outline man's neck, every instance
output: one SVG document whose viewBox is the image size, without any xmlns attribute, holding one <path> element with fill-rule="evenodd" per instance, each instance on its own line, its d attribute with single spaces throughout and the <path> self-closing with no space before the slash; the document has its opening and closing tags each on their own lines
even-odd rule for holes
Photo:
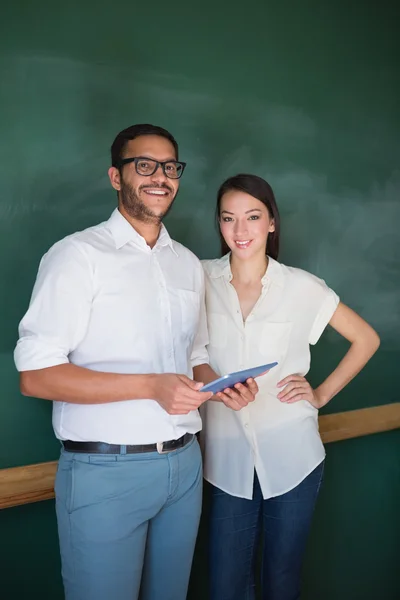
<svg viewBox="0 0 400 600">
<path fill-rule="evenodd" d="M 150 248 L 154 247 L 158 239 L 160 233 L 161 227 L 161 222 L 146 222 L 131 217 L 126 211 L 123 206 L 119 205 L 118 209 L 124 217 L 140 236 L 142 236 Z"/>
</svg>

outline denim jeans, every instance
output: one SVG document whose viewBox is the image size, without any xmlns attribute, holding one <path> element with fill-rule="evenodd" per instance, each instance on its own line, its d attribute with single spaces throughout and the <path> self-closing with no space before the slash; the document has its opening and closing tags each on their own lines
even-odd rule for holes
<svg viewBox="0 0 400 600">
<path fill-rule="evenodd" d="M 202 473 L 200 449 L 196 437 L 185 447 L 166 454 L 150 453 L 121 455 L 81 454 L 62 451 L 56 478 L 56 507 L 62 564 L 62 573 L 66 600 L 137 600 L 141 585 L 141 599 L 146 600 L 185 600 L 201 511 L 202 491 Z"/>
<path fill-rule="evenodd" d="M 258 478 L 254 476 L 253 500 L 244 499 L 232 496 L 212 486 L 211 503 L 209 568 L 210 572 L 210 600 L 255 600 L 255 580 L 256 560 L 260 537 L 262 537 L 262 571 L 261 575 L 263 600 L 298 600 L 300 596 L 300 584 L 301 566 L 314 509 L 323 476 L 324 462 L 323 462 L 292 490 L 282 495 L 265 500 L 263 499 Z"/>
</svg>

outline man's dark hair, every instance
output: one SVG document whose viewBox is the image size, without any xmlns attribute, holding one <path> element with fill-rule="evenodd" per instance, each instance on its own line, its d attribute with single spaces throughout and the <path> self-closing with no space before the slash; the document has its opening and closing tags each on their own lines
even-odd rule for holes
<svg viewBox="0 0 400 600">
<path fill-rule="evenodd" d="M 218 226 L 221 244 L 221 251 L 222 255 L 227 254 L 230 250 L 222 235 L 219 227 L 219 223 L 221 208 L 221 202 L 224 195 L 231 190 L 236 190 L 244 192 L 252 196 L 262 202 L 267 208 L 270 218 L 274 219 L 275 231 L 268 235 L 266 253 L 274 259 L 278 260 L 279 250 L 280 224 L 280 217 L 274 194 L 270 185 L 263 179 L 255 175 L 245 174 L 240 174 L 231 177 L 224 182 L 219 189 L 217 194 L 216 217 Z"/>
<path fill-rule="evenodd" d="M 136 124 L 125 129 L 118 133 L 111 147 L 111 158 L 112 166 L 119 168 L 120 164 L 120 161 L 123 157 L 125 147 L 128 142 L 140 136 L 147 135 L 154 135 L 163 137 L 170 141 L 174 148 L 177 161 L 178 159 L 178 145 L 174 137 L 166 130 L 161 127 L 148 124 Z"/>
</svg>

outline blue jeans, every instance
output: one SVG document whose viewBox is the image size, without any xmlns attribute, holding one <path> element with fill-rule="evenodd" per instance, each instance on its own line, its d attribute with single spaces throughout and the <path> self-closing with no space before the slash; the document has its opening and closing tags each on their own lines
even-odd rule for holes
<svg viewBox="0 0 400 600">
<path fill-rule="evenodd" d="M 210 531 L 210 600 L 255 600 L 255 572 L 257 551 L 261 534 L 263 538 L 262 565 L 262 600 L 298 600 L 300 596 L 300 578 L 302 561 L 315 504 L 322 480 L 324 464 L 323 462 L 293 490 L 279 496 L 263 501 L 259 482 L 255 473 L 253 499 L 249 500 L 231 496 L 212 485 Z"/>
<path fill-rule="evenodd" d="M 200 450 L 196 437 L 185 447 L 163 455 L 153 452 L 141 454 L 109 455 L 69 453 L 62 450 L 55 484 L 57 517 L 65 594 L 66 600 L 137 600 L 140 587 L 142 600 L 185 600 L 201 511 L 202 493 L 202 471 Z"/>
</svg>

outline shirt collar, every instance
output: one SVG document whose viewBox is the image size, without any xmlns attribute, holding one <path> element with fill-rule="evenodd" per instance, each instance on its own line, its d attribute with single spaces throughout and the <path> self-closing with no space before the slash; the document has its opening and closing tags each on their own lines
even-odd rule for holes
<svg viewBox="0 0 400 600">
<path fill-rule="evenodd" d="M 232 274 L 230 264 L 230 259 L 231 253 L 229 252 L 221 258 L 213 262 L 213 264 L 209 272 L 210 277 L 214 278 L 223 277 L 228 281 L 232 281 Z M 284 277 L 281 264 L 273 258 L 268 257 L 269 261 L 267 270 L 261 280 L 263 287 L 269 283 L 273 283 L 279 285 L 283 285 L 283 279 Z"/>
<path fill-rule="evenodd" d="M 118 209 L 115 209 L 107 222 L 107 226 L 113 237 L 117 249 L 121 248 L 128 243 L 132 242 L 137 246 L 143 249 L 147 249 L 149 248 L 145 240 L 130 224 L 120 212 Z M 158 247 L 169 246 L 175 254 L 177 254 L 174 248 L 173 241 L 164 225 L 162 223 L 158 239 L 154 248 Z"/>
</svg>

